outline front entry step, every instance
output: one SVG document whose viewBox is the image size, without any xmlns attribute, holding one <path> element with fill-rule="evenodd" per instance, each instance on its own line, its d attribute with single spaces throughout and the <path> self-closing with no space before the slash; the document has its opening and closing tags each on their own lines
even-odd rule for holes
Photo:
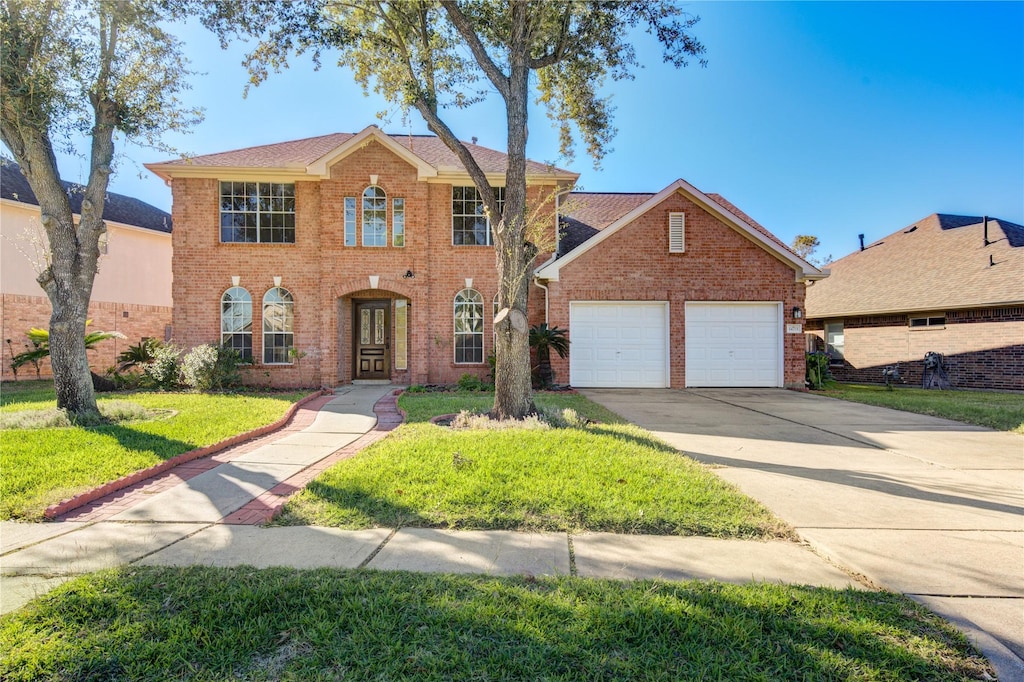
<svg viewBox="0 0 1024 682">
<path fill-rule="evenodd" d="M 352 381 L 352 385 L 388 385 L 392 383 L 390 379 L 357 379 Z"/>
</svg>

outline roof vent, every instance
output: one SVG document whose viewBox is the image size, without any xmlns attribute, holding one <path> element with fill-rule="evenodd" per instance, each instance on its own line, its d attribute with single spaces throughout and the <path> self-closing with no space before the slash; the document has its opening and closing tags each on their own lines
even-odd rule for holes
<svg viewBox="0 0 1024 682">
<path fill-rule="evenodd" d="M 905 231 L 904 233 L 907 234 L 911 233 L 917 230 L 918 226 L 914 225 Z"/>
<path fill-rule="evenodd" d="M 864 251 L 865 250 L 864 241 L 864 234 L 859 234 L 858 236 L 860 244 L 860 251 Z"/>
<path fill-rule="evenodd" d="M 987 246 L 991 244 L 988 237 L 988 228 L 989 220 L 988 216 L 983 216 L 983 226 L 984 246 Z"/>
</svg>

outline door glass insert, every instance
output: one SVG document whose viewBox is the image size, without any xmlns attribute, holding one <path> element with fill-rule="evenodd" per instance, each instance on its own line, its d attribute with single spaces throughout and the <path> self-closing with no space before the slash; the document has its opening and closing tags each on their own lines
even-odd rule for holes
<svg viewBox="0 0 1024 682">
<path fill-rule="evenodd" d="M 374 327 L 375 331 L 374 336 L 374 342 L 377 344 L 384 344 L 385 329 L 384 310 L 379 308 L 374 311 L 375 324 Z"/>
<path fill-rule="evenodd" d="M 370 312 L 367 308 L 361 311 L 361 321 L 360 342 L 365 345 L 370 343 L 371 334 L 370 325 L 371 325 L 370 318 Z"/>
</svg>

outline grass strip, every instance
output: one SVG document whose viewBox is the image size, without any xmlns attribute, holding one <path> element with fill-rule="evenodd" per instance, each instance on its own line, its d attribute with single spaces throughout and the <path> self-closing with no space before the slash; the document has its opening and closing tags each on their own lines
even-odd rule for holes
<svg viewBox="0 0 1024 682">
<path fill-rule="evenodd" d="M 822 393 L 834 398 L 943 418 L 966 423 L 1024 435 L 1024 394 L 980 391 L 954 390 L 945 391 L 898 386 L 890 391 L 883 386 L 852 384 L 837 384 Z"/>
<path fill-rule="evenodd" d="M 127 400 L 149 410 L 175 413 L 171 418 L 99 426 L 3 430 L 0 434 L 0 519 L 38 520 L 48 506 L 123 476 L 191 450 L 213 444 L 235 435 L 273 422 L 281 417 L 293 403 L 304 397 L 305 393 L 264 394 L 134 393 L 103 394 L 98 403 Z M 4 412 L 53 409 L 55 403 L 52 388 L 16 393 L 3 384 Z"/>
<path fill-rule="evenodd" d="M 977 680 L 993 673 L 986 661 L 948 624 L 902 596 L 886 593 L 763 584 L 632 582 L 567 577 L 547 578 L 460 576 L 396 572 L 192 567 L 187 568 L 135 567 L 107 571 L 73 580 L 0 620 L 0 678 L 7 680 L 334 680 L 338 679 L 495 680 Z"/>
<path fill-rule="evenodd" d="M 618 417 L 580 396 L 547 396 L 551 407 L 572 407 L 585 416 L 601 416 L 607 421 L 584 428 L 477 430 L 453 430 L 423 422 L 432 415 L 454 412 L 489 398 L 475 395 L 405 395 L 399 401 L 414 422 L 405 425 L 352 459 L 336 464 L 291 499 L 277 523 L 285 525 L 321 525 L 352 529 L 400 526 L 561 531 L 603 531 L 624 533 L 732 537 L 786 537 L 792 531 L 755 500 L 745 496 L 705 467 L 661 442 L 642 429 L 621 422 Z"/>
</svg>

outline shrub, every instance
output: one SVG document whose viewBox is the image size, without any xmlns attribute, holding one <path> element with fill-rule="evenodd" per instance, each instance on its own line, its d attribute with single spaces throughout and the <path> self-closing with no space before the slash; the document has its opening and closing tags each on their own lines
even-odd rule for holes
<svg viewBox="0 0 1024 682">
<path fill-rule="evenodd" d="M 155 338 L 146 338 L 136 345 L 129 345 L 127 349 L 121 352 L 118 356 L 118 362 L 117 371 L 123 371 L 130 368 L 138 366 L 142 366 L 153 361 L 155 351 L 166 344 Z"/>
<path fill-rule="evenodd" d="M 806 353 L 806 360 L 805 383 L 807 387 L 813 390 L 821 390 L 825 388 L 828 381 L 832 379 L 829 369 L 829 365 L 830 359 L 828 354 L 821 351 Z"/>
<path fill-rule="evenodd" d="M 240 357 L 236 351 L 230 348 L 216 346 L 212 344 L 204 344 L 194 348 L 183 358 L 181 368 L 182 379 L 187 386 L 199 391 L 219 390 L 237 385 L 240 381 L 240 374 L 238 368 Z"/>
<path fill-rule="evenodd" d="M 551 425 L 538 415 L 531 415 L 521 420 L 510 419 L 504 420 L 493 419 L 487 414 L 474 413 L 463 410 L 451 421 L 450 428 L 455 429 L 472 429 L 495 430 L 517 429 L 540 430 L 550 429 Z"/>
<path fill-rule="evenodd" d="M 153 353 L 153 360 L 145 366 L 144 373 L 153 383 L 156 387 L 164 389 L 173 389 L 179 384 L 179 375 L 178 360 L 181 350 L 172 344 L 168 344 L 156 349 Z"/>
<path fill-rule="evenodd" d="M 462 391 L 471 391 L 475 392 L 488 390 L 490 387 L 478 377 L 472 374 L 466 373 L 459 378 L 457 383 L 458 389 Z"/>
<path fill-rule="evenodd" d="M 543 411 L 543 417 L 553 428 L 572 428 L 577 429 L 586 428 L 590 421 L 589 419 L 581 415 L 572 408 L 565 408 L 560 410 L 556 409 L 548 410 Z"/>
</svg>

